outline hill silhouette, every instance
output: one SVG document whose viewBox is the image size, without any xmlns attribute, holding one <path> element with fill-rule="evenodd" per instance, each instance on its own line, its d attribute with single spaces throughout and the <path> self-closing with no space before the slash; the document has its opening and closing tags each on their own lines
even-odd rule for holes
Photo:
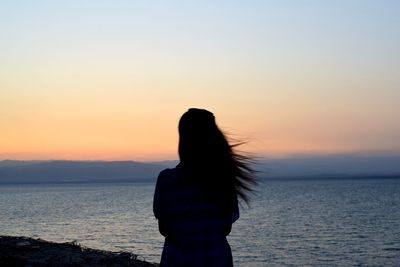
<svg viewBox="0 0 400 267">
<path fill-rule="evenodd" d="M 62 160 L 52 161 L 13 161 L 8 160 L 4 161 L 0 161 L 0 183 L 55 183 L 88 182 L 146 182 L 155 181 L 158 174 L 165 166 L 161 165 L 137 162 L 133 161 L 66 161 Z"/>
<path fill-rule="evenodd" d="M 174 167 L 179 162 L 175 160 L 152 162 L 122 161 L 69 161 L 65 160 L 43 161 L 28 161 L 4 160 L 0 163 L 0 184 L 23 183 L 66 183 L 113 182 L 154 182 L 162 169 Z M 400 155 L 365 156 L 361 155 L 332 155 L 326 156 L 315 155 L 311 156 L 300 156 L 278 159 L 260 159 L 255 166 L 261 179 L 316 179 L 339 178 L 371 178 L 400 177 Z"/>
</svg>

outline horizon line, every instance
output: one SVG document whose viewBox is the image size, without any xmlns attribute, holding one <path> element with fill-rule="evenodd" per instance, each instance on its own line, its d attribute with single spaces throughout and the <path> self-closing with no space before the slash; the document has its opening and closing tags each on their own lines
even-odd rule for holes
<svg viewBox="0 0 400 267">
<path fill-rule="evenodd" d="M 355 152 L 351 153 L 295 153 L 283 155 L 267 155 L 255 156 L 256 160 L 277 159 L 307 158 L 318 157 L 383 157 L 390 156 L 395 157 L 400 156 L 400 152 L 390 152 L 370 153 Z M 127 159 L 96 159 L 92 158 L 82 159 L 60 158 L 53 158 L 31 159 L 22 159 L 4 158 L 0 160 L 1 161 L 65 161 L 98 162 L 151 162 L 158 162 L 175 161 L 179 161 L 179 158 L 169 159 L 154 159 L 138 160 L 126 158 Z"/>
</svg>

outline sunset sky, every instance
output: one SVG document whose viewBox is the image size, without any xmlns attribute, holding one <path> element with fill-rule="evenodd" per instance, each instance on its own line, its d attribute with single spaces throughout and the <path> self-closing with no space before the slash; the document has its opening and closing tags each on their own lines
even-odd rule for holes
<svg viewBox="0 0 400 267">
<path fill-rule="evenodd" d="M 177 125 L 180 115 L 191 107 L 207 108 L 214 113 L 221 128 L 236 138 L 250 141 L 244 150 L 263 156 L 282 156 L 295 154 L 370 153 L 400 153 L 400 1 L 374 0 L 313 1 L 309 0 L 275 1 L 151 1 L 106 0 L 29 1 L 0 1 L 0 159 L 49 159 L 160 160 L 177 158 Z"/>
</svg>

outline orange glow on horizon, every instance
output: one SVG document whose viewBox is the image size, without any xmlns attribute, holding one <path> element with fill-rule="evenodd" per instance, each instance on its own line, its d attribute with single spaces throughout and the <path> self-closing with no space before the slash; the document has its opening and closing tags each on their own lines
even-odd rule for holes
<svg viewBox="0 0 400 267">
<path fill-rule="evenodd" d="M 205 108 L 214 113 L 220 127 L 234 137 L 251 142 L 241 149 L 261 156 L 309 153 L 400 153 L 400 104 L 399 54 L 400 36 L 394 29 L 400 28 L 396 4 L 375 2 L 364 6 L 361 13 L 358 5 L 349 3 L 346 10 L 334 1 L 315 1 L 306 8 L 299 8 L 302 4 L 283 4 L 278 1 L 262 1 L 249 5 L 238 2 L 229 6 L 223 3 L 176 5 L 167 2 L 154 5 L 146 2 L 126 1 L 122 4 L 90 1 L 82 5 L 80 1 L 71 0 L 25 6 L 15 1 L 0 1 L 0 10 L 7 10 L 0 18 L 0 30 L 6 36 L 0 43 L 0 159 L 61 159 L 152 160 L 177 159 L 178 132 L 177 127 L 181 114 L 191 107 Z"/>
</svg>

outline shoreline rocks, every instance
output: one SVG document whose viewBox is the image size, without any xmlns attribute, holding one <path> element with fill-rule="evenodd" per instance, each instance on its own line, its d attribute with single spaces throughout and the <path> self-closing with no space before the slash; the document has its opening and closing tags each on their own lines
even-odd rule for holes
<svg viewBox="0 0 400 267">
<path fill-rule="evenodd" d="M 52 266 L 67 267 L 79 267 L 83 266 L 104 267 L 153 267 L 158 266 L 158 264 L 146 262 L 138 259 L 137 255 L 127 252 L 112 252 L 88 248 L 81 246 L 75 242 L 59 243 L 51 242 L 43 240 L 26 237 L 4 236 L 0 236 L 0 266 L 25 267 L 48 267 Z"/>
</svg>

